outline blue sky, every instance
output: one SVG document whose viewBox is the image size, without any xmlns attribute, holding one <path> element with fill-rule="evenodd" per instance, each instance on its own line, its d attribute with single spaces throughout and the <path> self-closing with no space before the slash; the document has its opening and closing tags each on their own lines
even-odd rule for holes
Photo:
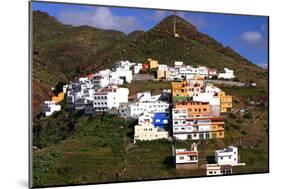
<svg viewBox="0 0 281 189">
<path fill-rule="evenodd" d="M 246 58 L 256 64 L 264 66 L 268 64 L 268 48 L 267 44 L 268 28 L 268 21 L 267 17 L 259 16 L 247 16 L 239 15 L 221 14 L 192 12 L 183 12 L 177 11 L 176 14 L 191 22 L 201 32 L 207 34 L 226 46 L 229 46 Z M 41 2 L 33 2 L 32 5 L 33 10 L 40 10 L 46 12 L 50 15 L 55 17 L 64 24 L 70 24 L 75 26 L 84 25 L 88 25 L 105 29 L 114 29 L 129 33 L 136 30 L 142 30 L 146 31 L 150 29 L 158 23 L 164 18 L 172 13 L 172 11 L 145 9 L 125 8 L 94 6 L 90 6 L 71 4 L 45 3 Z"/>
</svg>

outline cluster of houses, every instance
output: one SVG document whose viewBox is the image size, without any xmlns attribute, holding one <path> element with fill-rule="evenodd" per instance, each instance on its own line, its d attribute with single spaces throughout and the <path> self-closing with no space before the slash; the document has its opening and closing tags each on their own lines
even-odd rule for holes
<svg viewBox="0 0 281 189">
<path fill-rule="evenodd" d="M 125 83 L 131 83 L 133 79 L 133 75 L 139 73 L 148 69 L 153 70 L 157 70 L 157 79 L 176 80 L 196 80 L 196 77 L 206 78 L 210 78 L 217 76 L 218 78 L 231 79 L 235 77 L 232 70 L 225 68 L 225 73 L 217 73 L 217 70 L 201 66 L 197 68 L 188 65 L 184 65 L 183 62 L 176 61 L 174 67 L 170 67 L 164 64 L 158 64 L 157 60 L 149 59 L 144 63 L 134 63 L 127 61 L 122 61 L 116 62 L 113 68 L 102 70 L 97 73 L 88 75 L 80 78 L 76 81 L 64 86 L 63 91 L 57 96 L 52 97 L 52 101 L 45 101 L 43 105 L 43 111 L 46 116 L 52 115 L 55 111 L 59 111 L 62 107 L 58 104 L 64 99 L 65 95 L 67 96 L 67 106 L 70 108 L 74 108 L 79 110 L 84 109 L 86 114 L 92 114 L 96 112 L 112 110 L 113 107 L 117 111 L 120 104 L 128 102 L 127 96 L 128 89 L 118 87 L 118 85 L 122 85 Z M 198 91 L 194 85 L 198 84 L 191 81 L 190 85 L 194 87 L 195 91 L 189 91 L 190 96 L 198 96 L 197 99 L 199 101 L 208 99 L 209 94 L 200 94 L 200 90 Z M 128 113 L 128 116 L 138 116 L 140 113 L 135 112 L 134 109 L 142 109 L 137 107 L 135 108 L 131 108 L 132 113 L 127 111 L 124 113 Z M 142 106 L 144 104 L 140 102 L 138 106 Z M 210 86 L 206 88 L 209 90 Z M 140 112 L 141 110 L 135 110 Z"/>
<path fill-rule="evenodd" d="M 240 159 L 238 153 L 238 148 L 234 146 L 228 146 L 227 148 L 220 150 L 215 150 L 214 153 L 214 162 L 209 163 L 211 164 L 206 164 L 206 174 L 207 176 L 220 175 L 227 175 L 232 174 L 232 167 L 237 166 L 244 166 L 247 164 L 238 162 Z M 199 156 L 198 153 L 197 145 L 198 144 L 195 143 L 191 144 L 191 149 L 175 149 L 174 153 L 176 166 L 176 169 L 197 169 L 198 167 Z"/>
<path fill-rule="evenodd" d="M 52 115 L 52 113 L 61 109 L 60 102 L 66 98 L 66 108 L 80 110 L 92 115 L 101 112 L 113 113 L 126 118 L 135 118 L 139 122 L 134 127 L 134 142 L 148 140 L 166 139 L 185 140 L 217 139 L 224 138 L 224 121 L 220 114 L 232 110 L 232 96 L 226 95 L 224 91 L 205 80 L 207 78 L 211 78 L 215 77 L 227 79 L 232 79 L 235 77 L 232 70 L 225 68 L 225 73 L 217 73 L 217 69 L 210 69 L 206 67 L 199 67 L 197 68 L 183 64 L 183 62 L 176 61 L 173 68 L 163 64 L 159 64 L 156 60 L 149 59 L 144 63 L 132 63 L 128 61 L 120 61 L 115 64 L 113 68 L 100 71 L 94 74 L 90 74 L 85 77 L 81 77 L 76 81 L 63 86 L 63 91 L 49 101 L 44 102 L 43 110 L 46 116 Z M 157 70 L 157 80 L 171 80 L 171 88 L 162 90 L 161 94 L 153 95 L 148 91 L 137 93 L 135 97 L 129 99 L 129 89 L 121 86 L 124 84 L 132 82 L 134 74 L 138 74 L 148 69 L 153 70 Z M 230 147 L 223 151 L 216 151 L 216 164 L 207 164 L 207 175 L 232 173 L 232 169 L 228 165 L 233 166 L 238 162 L 237 153 L 237 147 Z M 175 149 L 175 160 L 177 167 L 197 167 L 198 159 L 197 145 L 194 142 L 190 150 L 184 149 Z M 232 155 L 228 155 L 229 160 L 224 160 L 221 154 L 229 154 L 231 150 Z"/>
<path fill-rule="evenodd" d="M 155 140 L 161 138 L 167 139 L 170 137 L 179 140 L 191 140 L 224 138 L 224 123 L 223 119 L 220 115 L 225 112 L 231 111 L 232 107 L 232 96 L 226 94 L 222 90 L 210 83 L 206 83 L 200 75 L 194 78 L 196 79 L 186 80 L 181 80 L 171 81 L 171 90 L 163 90 L 162 94 L 152 96 L 150 92 L 138 93 L 136 100 L 126 103 L 122 103 L 119 109 L 119 114 L 124 117 L 133 117 L 138 118 L 138 125 L 135 126 L 134 140 Z"/>
<path fill-rule="evenodd" d="M 164 64 L 159 64 L 157 67 L 157 79 L 160 80 L 174 80 L 179 79 L 177 80 L 186 79 L 193 79 L 197 76 L 201 76 L 201 77 L 206 78 L 213 79 L 211 78 L 226 79 L 234 79 L 235 77 L 233 70 L 227 69 L 229 68 L 224 68 L 224 72 L 223 73 L 219 73 L 218 74 L 217 69 L 212 69 L 204 66 L 194 67 L 190 65 L 186 65 L 181 61 L 175 61 L 174 66 L 175 67 L 170 67 Z"/>
</svg>

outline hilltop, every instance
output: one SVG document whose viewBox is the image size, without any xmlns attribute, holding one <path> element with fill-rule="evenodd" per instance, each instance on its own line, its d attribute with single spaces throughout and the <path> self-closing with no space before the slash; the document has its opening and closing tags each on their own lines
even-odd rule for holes
<svg viewBox="0 0 281 189">
<path fill-rule="evenodd" d="M 98 28 L 87 26 L 80 26 L 76 27 L 60 23 L 55 17 L 51 17 L 46 13 L 39 11 L 33 11 L 33 101 L 34 115 L 41 111 L 40 103 L 44 100 L 48 99 L 51 94 L 51 87 L 53 87 L 60 81 L 66 82 L 74 79 L 89 72 L 95 72 L 105 68 L 110 68 L 117 60 L 129 60 L 133 62 L 145 62 L 149 57 L 158 60 L 160 64 L 173 65 L 174 61 L 182 61 L 186 64 L 197 66 L 206 66 L 220 70 L 226 67 L 234 70 L 237 77 L 242 81 L 254 81 L 260 86 L 266 88 L 267 80 L 267 72 L 249 61 L 230 48 L 224 46 L 216 40 L 205 34 L 200 33 L 192 24 L 180 17 L 176 16 L 176 26 L 179 37 L 175 38 L 173 34 L 173 16 L 168 16 L 150 30 L 146 32 L 142 31 L 136 31 L 127 35 L 119 31 L 109 30 L 103 30 Z"/>
</svg>

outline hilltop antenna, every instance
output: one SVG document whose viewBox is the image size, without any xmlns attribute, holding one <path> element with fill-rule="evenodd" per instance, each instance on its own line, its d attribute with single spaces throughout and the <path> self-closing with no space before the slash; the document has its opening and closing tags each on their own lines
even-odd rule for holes
<svg viewBox="0 0 281 189">
<path fill-rule="evenodd" d="M 174 20 L 173 23 L 173 28 L 174 36 L 176 37 L 180 36 L 176 33 L 176 11 L 173 11 Z"/>
</svg>

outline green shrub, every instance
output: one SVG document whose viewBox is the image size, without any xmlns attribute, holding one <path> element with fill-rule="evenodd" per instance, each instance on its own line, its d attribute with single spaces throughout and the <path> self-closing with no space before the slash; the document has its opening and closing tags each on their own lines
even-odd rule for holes
<svg viewBox="0 0 281 189">
<path fill-rule="evenodd" d="M 231 123 L 230 126 L 235 129 L 241 129 L 241 126 L 237 124 Z"/>
<path fill-rule="evenodd" d="M 250 119 L 252 119 L 252 114 L 250 113 L 245 113 L 243 116 L 243 118 Z"/>
</svg>

